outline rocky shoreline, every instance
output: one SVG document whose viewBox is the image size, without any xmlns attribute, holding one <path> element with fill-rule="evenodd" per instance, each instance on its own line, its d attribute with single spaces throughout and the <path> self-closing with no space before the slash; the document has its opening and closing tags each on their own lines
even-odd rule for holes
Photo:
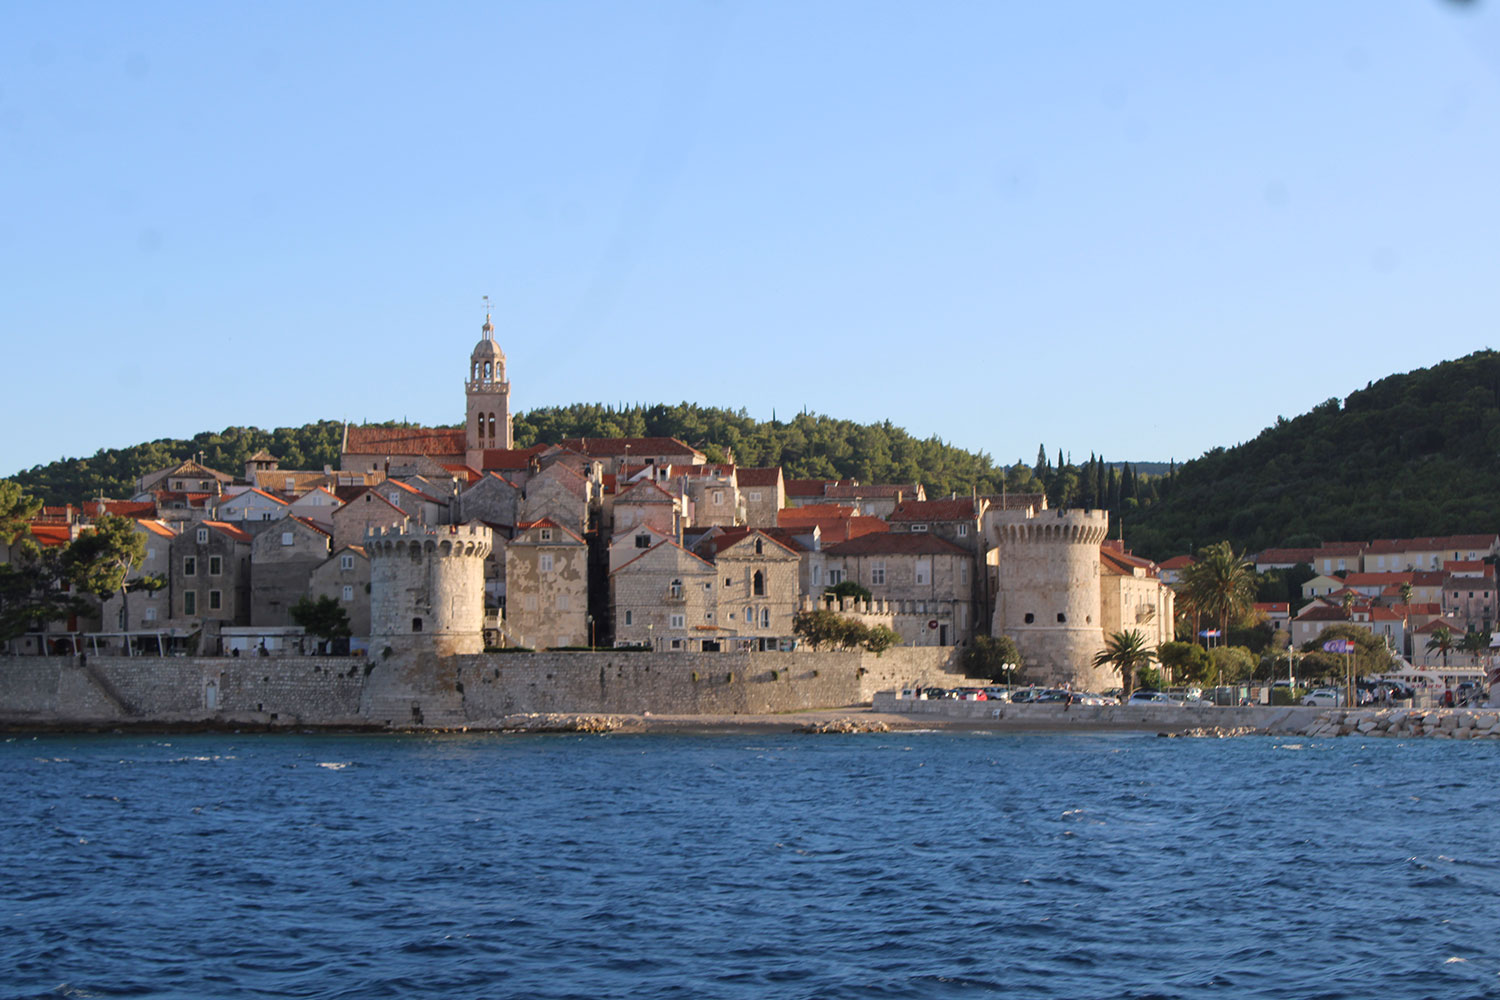
<svg viewBox="0 0 1500 1000">
<path fill-rule="evenodd" d="M 1458 709 L 1453 708 L 1423 709 L 1393 708 L 1389 709 L 1333 709 L 1322 712 L 1301 734 L 1308 737 L 1363 736 L 1393 738 L 1500 739 L 1500 708 Z"/>
</svg>

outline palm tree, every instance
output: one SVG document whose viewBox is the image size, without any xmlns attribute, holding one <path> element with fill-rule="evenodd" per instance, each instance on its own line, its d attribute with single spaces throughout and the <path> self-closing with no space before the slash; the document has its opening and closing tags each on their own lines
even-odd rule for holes
<svg viewBox="0 0 1500 1000">
<path fill-rule="evenodd" d="M 1120 672 L 1122 683 L 1122 702 L 1130 697 L 1134 675 L 1137 669 L 1156 661 L 1157 654 L 1155 649 L 1147 646 L 1145 637 L 1138 629 L 1112 633 L 1106 641 L 1105 647 L 1095 655 L 1092 662 L 1095 667 L 1113 666 Z"/>
<path fill-rule="evenodd" d="M 1410 646 L 1409 626 L 1408 622 L 1409 618 L 1411 599 L 1415 588 L 1411 581 L 1403 581 L 1400 585 L 1400 592 L 1402 603 L 1403 619 L 1403 647 L 1402 652 L 1403 656 L 1410 655 L 1409 644 Z"/>
<path fill-rule="evenodd" d="M 1196 608 L 1217 619 L 1222 642 L 1226 642 L 1230 620 L 1243 616 L 1254 603 L 1256 588 L 1256 579 L 1253 569 L 1243 556 L 1235 554 L 1229 542 L 1223 541 L 1199 550 L 1199 559 L 1184 572 L 1187 593 Z"/>
<path fill-rule="evenodd" d="M 1427 642 L 1426 649 L 1430 652 L 1435 650 L 1441 652 L 1443 665 L 1446 669 L 1448 663 L 1448 652 L 1454 648 L 1453 635 L 1447 627 L 1440 627 L 1434 630 Z"/>
<path fill-rule="evenodd" d="M 1457 646 L 1461 651 L 1471 654 L 1474 658 L 1474 662 L 1478 666 L 1478 656 L 1489 649 L 1490 637 L 1488 632 L 1467 631 Z"/>
</svg>

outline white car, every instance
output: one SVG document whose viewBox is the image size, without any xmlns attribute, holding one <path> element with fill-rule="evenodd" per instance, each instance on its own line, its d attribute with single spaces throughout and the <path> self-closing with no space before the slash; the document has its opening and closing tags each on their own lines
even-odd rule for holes
<svg viewBox="0 0 1500 1000">
<path fill-rule="evenodd" d="M 1341 707 L 1345 705 L 1345 697 L 1343 691 L 1333 688 L 1319 688 L 1307 694 L 1303 699 L 1302 705 L 1312 707 L 1322 706 Z"/>
</svg>

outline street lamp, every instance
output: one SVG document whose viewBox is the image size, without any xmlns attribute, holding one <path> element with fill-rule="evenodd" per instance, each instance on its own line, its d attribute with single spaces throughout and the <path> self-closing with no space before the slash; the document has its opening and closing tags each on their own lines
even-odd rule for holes
<svg viewBox="0 0 1500 1000">
<path fill-rule="evenodd" d="M 595 637 L 594 626 L 595 620 L 593 614 L 587 614 L 586 619 L 589 630 L 589 645 L 591 650 L 595 648 Z"/>
</svg>

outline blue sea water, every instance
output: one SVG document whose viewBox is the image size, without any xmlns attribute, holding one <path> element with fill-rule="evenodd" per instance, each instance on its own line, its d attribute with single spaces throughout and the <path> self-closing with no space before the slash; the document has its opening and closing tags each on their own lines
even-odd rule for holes
<svg viewBox="0 0 1500 1000">
<path fill-rule="evenodd" d="M 1500 997 L 1500 861 L 1495 844 L 1498 746 L 1445 741 L 1165 740 L 1146 735 L 909 733 L 847 736 L 10 736 L 0 743 L 0 996 L 704 998 L 1151 997 Z"/>
</svg>

